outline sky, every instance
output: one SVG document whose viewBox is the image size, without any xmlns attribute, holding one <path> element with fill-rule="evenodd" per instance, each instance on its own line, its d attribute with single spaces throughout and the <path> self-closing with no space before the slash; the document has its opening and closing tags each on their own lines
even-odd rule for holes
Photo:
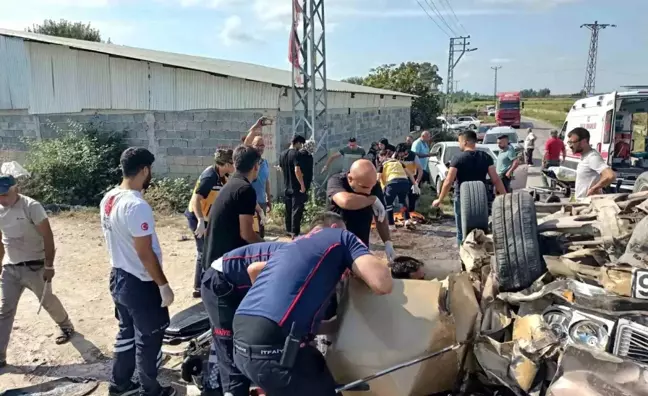
<svg viewBox="0 0 648 396">
<path fill-rule="evenodd" d="M 498 73 L 498 91 L 550 88 L 553 94 L 579 92 L 583 86 L 591 33 L 580 24 L 595 22 L 619 25 L 600 32 L 596 87 L 598 92 L 612 91 L 624 85 L 648 84 L 648 25 L 644 22 L 648 11 L 648 0 L 325 0 L 327 68 L 328 77 L 334 79 L 366 75 L 374 66 L 411 61 L 436 63 L 445 82 L 447 72 L 449 37 L 471 34 L 470 44 L 477 49 L 464 57 L 454 70 L 458 89 L 489 94 L 494 90 L 494 66 L 502 66 Z M 287 55 L 292 0 L 0 0 L 0 28 L 20 30 L 46 19 L 65 19 L 90 23 L 115 44 L 253 63 L 289 70 Z"/>
</svg>

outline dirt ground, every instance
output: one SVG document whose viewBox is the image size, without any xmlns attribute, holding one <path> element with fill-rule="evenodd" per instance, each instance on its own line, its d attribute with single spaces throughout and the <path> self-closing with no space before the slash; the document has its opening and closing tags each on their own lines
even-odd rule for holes
<svg viewBox="0 0 648 396">
<path fill-rule="evenodd" d="M 94 394 L 101 395 L 107 394 L 105 381 L 109 378 L 112 346 L 117 327 L 112 301 L 108 289 L 108 279 L 110 268 L 99 223 L 99 216 L 95 213 L 78 212 L 56 216 L 51 219 L 57 247 L 56 274 L 53 285 L 54 290 L 68 311 L 78 333 L 68 345 L 58 346 L 54 343 L 56 327 L 45 311 L 37 315 L 38 301 L 30 291 L 25 292 L 19 305 L 8 352 L 8 366 L 0 371 L 0 391 L 26 385 L 41 383 L 54 378 L 70 376 L 75 377 L 95 378 L 104 382 Z M 163 252 L 164 269 L 177 298 L 170 308 L 171 315 L 197 302 L 191 296 L 194 270 L 195 246 L 187 229 L 184 216 L 158 218 L 157 230 Z M 395 248 L 398 254 L 412 256 L 424 261 L 433 268 L 426 274 L 430 277 L 445 278 L 449 272 L 459 271 L 458 249 L 455 244 L 454 219 L 437 220 L 434 224 L 419 227 L 416 231 L 396 231 L 393 236 Z M 179 375 L 169 362 L 162 373 L 163 381 L 178 384 L 178 388 L 185 395 L 184 387 L 179 384 Z M 374 231 L 371 249 L 381 256 L 384 247 Z"/>
</svg>

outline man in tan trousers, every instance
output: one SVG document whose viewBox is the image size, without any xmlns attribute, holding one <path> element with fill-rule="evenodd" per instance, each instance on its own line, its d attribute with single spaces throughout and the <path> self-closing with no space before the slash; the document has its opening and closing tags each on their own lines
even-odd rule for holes
<svg viewBox="0 0 648 396">
<path fill-rule="evenodd" d="M 0 246 L 0 257 L 2 261 L 0 268 L 0 367 L 6 366 L 6 352 L 19 300 L 25 288 L 30 289 L 40 301 L 43 295 L 42 306 L 61 329 L 56 339 L 57 344 L 66 343 L 74 333 L 74 329 L 66 311 L 57 297 L 52 293 L 51 282 L 55 273 L 54 266 L 55 248 L 53 234 L 45 210 L 39 202 L 18 193 L 15 180 L 12 176 L 0 176 L 0 230 L 2 242 Z"/>
</svg>

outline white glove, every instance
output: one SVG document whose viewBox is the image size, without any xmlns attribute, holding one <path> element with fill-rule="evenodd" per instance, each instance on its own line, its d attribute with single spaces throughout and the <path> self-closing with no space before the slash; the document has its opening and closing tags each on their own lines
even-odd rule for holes
<svg viewBox="0 0 648 396">
<path fill-rule="evenodd" d="M 196 229 L 194 232 L 197 238 L 201 238 L 205 235 L 206 231 L 206 224 L 204 220 L 198 219 L 198 221 Z"/>
<path fill-rule="evenodd" d="M 162 286 L 159 286 L 160 293 L 162 300 L 161 308 L 162 307 L 167 307 L 171 305 L 174 301 L 174 294 L 169 284 L 168 283 Z"/>
<path fill-rule="evenodd" d="M 376 198 L 375 202 L 372 205 L 373 212 L 379 222 L 383 222 L 385 218 L 386 212 L 385 208 L 380 199 Z"/>
<path fill-rule="evenodd" d="M 262 227 L 263 226 L 266 224 L 266 215 L 265 215 L 262 210 L 261 212 L 257 212 L 259 217 L 259 223 Z"/>
<path fill-rule="evenodd" d="M 416 195 L 420 195 L 421 193 L 420 187 L 416 184 L 413 184 L 411 189 L 412 193 Z"/>
<path fill-rule="evenodd" d="M 389 262 L 393 262 L 393 261 L 396 256 L 392 241 L 386 241 L 385 244 L 385 253 L 389 261 Z"/>
</svg>

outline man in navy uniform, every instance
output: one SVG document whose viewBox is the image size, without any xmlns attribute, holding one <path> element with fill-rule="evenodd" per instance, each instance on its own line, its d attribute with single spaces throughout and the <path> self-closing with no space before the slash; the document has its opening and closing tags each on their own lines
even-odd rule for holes
<svg viewBox="0 0 648 396">
<path fill-rule="evenodd" d="M 236 312 L 233 323 L 234 333 L 234 361 L 243 374 L 263 389 L 268 396 L 303 396 L 336 395 L 334 378 L 327 367 L 323 356 L 310 342 L 318 332 L 325 333 L 320 325 L 337 284 L 346 273 L 351 272 L 366 283 L 375 294 L 389 294 L 392 288 L 392 279 L 385 261 L 372 255 L 365 244 L 358 237 L 346 230 L 341 215 L 328 212 L 318 217 L 316 226 L 306 235 L 284 246 L 273 254 L 268 261 L 255 264 L 255 269 L 249 272 L 253 285 L 244 298 Z"/>
<path fill-rule="evenodd" d="M 211 354 L 215 354 L 222 386 L 222 392 L 234 396 L 249 396 L 250 381 L 236 367 L 233 362 L 232 323 L 236 309 L 252 284 L 248 271 L 255 271 L 255 267 L 259 266 L 260 262 L 268 260 L 274 252 L 286 244 L 285 242 L 266 242 L 248 245 L 232 250 L 213 262 L 209 268 L 204 272 L 201 289 L 202 300 L 210 319 L 212 330 L 212 343 Z M 202 393 L 206 396 L 221 395 L 220 390 L 211 389 Z"/>
</svg>

